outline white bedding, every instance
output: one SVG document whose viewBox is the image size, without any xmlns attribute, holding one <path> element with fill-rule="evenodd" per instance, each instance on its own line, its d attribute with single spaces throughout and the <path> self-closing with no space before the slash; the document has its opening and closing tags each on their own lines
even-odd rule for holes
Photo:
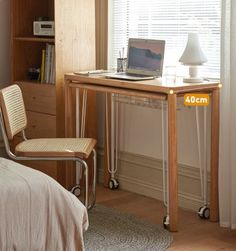
<svg viewBox="0 0 236 251">
<path fill-rule="evenodd" d="M 83 250 L 83 231 L 87 230 L 88 226 L 88 218 L 86 209 L 82 203 L 73 195 L 66 190 L 54 180 L 48 176 L 40 172 L 24 166 L 10 160 L 0 158 L 0 251 L 78 251 Z"/>
</svg>

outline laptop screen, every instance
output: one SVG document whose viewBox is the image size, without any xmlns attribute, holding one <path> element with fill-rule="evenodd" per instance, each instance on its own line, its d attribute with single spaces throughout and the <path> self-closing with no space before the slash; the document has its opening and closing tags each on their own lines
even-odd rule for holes
<svg viewBox="0 0 236 251">
<path fill-rule="evenodd" d="M 128 59 L 127 72 L 132 73 L 138 74 L 158 76 L 158 77 L 162 75 L 163 64 L 164 56 L 165 41 L 163 40 L 138 39 L 131 38 L 129 39 L 128 54 Z"/>
</svg>

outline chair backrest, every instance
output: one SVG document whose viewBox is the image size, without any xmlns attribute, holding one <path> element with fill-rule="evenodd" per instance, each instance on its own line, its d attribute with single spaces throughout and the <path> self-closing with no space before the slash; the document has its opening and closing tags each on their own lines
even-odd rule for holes
<svg viewBox="0 0 236 251">
<path fill-rule="evenodd" d="M 22 94 L 21 90 L 18 85 L 11 85 L 7 87 L 0 90 L 0 101 L 3 118 L 8 139 L 10 140 L 13 139 L 14 135 L 22 131 L 26 128 L 27 124 L 27 120 L 24 103 Z"/>
</svg>

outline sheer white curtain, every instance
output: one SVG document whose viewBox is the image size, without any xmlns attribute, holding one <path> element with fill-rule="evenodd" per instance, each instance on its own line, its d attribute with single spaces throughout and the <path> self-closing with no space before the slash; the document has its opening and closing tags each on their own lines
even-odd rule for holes
<svg viewBox="0 0 236 251">
<path fill-rule="evenodd" d="M 223 86 L 221 93 L 221 120 L 220 143 L 220 159 L 219 182 L 220 223 L 221 227 L 229 227 L 236 230 L 236 73 L 235 69 L 236 63 L 236 0 L 222 0 L 222 45 L 221 75 Z"/>
</svg>

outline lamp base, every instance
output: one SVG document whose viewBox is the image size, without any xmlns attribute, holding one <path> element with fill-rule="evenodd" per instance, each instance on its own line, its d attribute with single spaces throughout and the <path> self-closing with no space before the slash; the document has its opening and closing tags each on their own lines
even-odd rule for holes
<svg viewBox="0 0 236 251">
<path fill-rule="evenodd" d="M 187 78 L 183 78 L 183 82 L 186 83 L 199 83 L 203 82 L 203 78 L 195 77 L 191 77 Z"/>
</svg>

